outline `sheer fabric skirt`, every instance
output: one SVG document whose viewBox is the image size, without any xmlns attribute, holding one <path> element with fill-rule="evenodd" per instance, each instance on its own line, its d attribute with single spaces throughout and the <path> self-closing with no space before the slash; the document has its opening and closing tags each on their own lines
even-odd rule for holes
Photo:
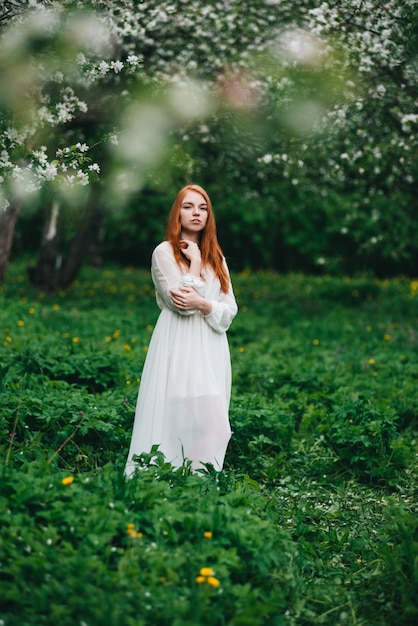
<svg viewBox="0 0 418 626">
<path fill-rule="evenodd" d="M 195 470 L 203 463 L 212 463 L 217 470 L 221 470 L 231 433 L 228 415 L 231 385 L 231 369 L 229 349 L 226 333 L 217 333 L 208 325 L 200 314 L 182 316 L 164 308 L 159 317 L 151 339 L 143 371 L 136 409 L 134 426 L 125 474 L 129 477 L 135 469 L 132 457 L 151 450 L 152 445 L 157 444 L 167 460 L 177 467 L 183 464 L 184 459 L 190 459 Z"/>
</svg>

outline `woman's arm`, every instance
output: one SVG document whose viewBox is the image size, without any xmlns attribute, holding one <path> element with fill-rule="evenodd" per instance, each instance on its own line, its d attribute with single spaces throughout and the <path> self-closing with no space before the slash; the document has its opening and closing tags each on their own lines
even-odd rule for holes
<svg viewBox="0 0 418 626">
<path fill-rule="evenodd" d="M 206 285 L 200 278 L 189 273 L 185 275 L 182 273 L 176 262 L 172 253 L 170 244 L 164 242 L 155 249 L 152 256 L 151 271 L 154 284 L 159 298 L 162 303 L 170 309 L 186 316 L 196 313 L 200 307 L 196 307 L 197 302 L 186 307 L 182 306 L 178 298 L 173 297 L 173 294 L 184 288 L 192 292 L 202 300 L 204 300 Z"/>
<path fill-rule="evenodd" d="M 231 282 L 230 281 L 228 293 L 221 293 L 221 296 L 219 300 L 215 300 L 211 302 L 211 312 L 203 317 L 215 332 L 222 333 L 227 331 L 238 311 L 238 308 L 233 291 Z"/>
</svg>

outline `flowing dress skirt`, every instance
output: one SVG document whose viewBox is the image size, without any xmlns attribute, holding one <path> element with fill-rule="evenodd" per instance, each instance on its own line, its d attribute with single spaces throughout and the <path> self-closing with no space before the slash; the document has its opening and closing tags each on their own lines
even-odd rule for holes
<svg viewBox="0 0 418 626">
<path fill-rule="evenodd" d="M 231 433 L 228 414 L 231 384 L 231 369 L 229 349 L 226 333 L 216 333 L 200 314 L 182 316 L 164 307 L 160 314 L 150 342 L 141 380 L 131 444 L 125 474 L 130 477 L 136 468 L 132 457 L 151 450 L 153 444 L 158 444 L 166 459 L 176 467 L 182 466 L 184 459 L 190 459 L 195 470 L 203 463 L 212 463 L 216 470 L 221 470 Z"/>
</svg>

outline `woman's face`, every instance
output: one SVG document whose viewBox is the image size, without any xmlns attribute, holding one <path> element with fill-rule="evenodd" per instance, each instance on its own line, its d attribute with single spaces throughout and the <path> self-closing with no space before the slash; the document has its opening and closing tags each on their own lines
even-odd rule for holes
<svg viewBox="0 0 418 626">
<path fill-rule="evenodd" d="M 204 230 L 208 217 L 208 206 L 204 197 L 200 193 L 190 190 L 186 192 L 186 193 L 181 204 L 180 213 L 181 237 L 184 238 L 196 238 L 196 235 L 200 233 Z"/>
</svg>

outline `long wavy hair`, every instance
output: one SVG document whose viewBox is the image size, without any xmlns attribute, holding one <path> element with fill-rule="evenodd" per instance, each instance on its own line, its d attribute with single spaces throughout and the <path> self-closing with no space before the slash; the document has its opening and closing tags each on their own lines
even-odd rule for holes
<svg viewBox="0 0 418 626">
<path fill-rule="evenodd" d="M 217 239 L 216 228 L 216 224 L 211 201 L 206 191 L 198 185 L 191 184 L 184 187 L 178 192 L 171 209 L 168 219 L 166 231 L 166 240 L 171 243 L 176 261 L 179 266 L 190 266 L 190 261 L 182 254 L 180 240 L 181 234 L 180 211 L 185 195 L 190 191 L 196 192 L 203 196 L 207 205 L 207 221 L 204 229 L 200 234 L 200 238 L 199 245 L 201 253 L 202 267 L 209 266 L 218 278 L 223 292 L 227 294 L 229 287 L 229 277 L 224 262 L 224 256 Z"/>
</svg>

